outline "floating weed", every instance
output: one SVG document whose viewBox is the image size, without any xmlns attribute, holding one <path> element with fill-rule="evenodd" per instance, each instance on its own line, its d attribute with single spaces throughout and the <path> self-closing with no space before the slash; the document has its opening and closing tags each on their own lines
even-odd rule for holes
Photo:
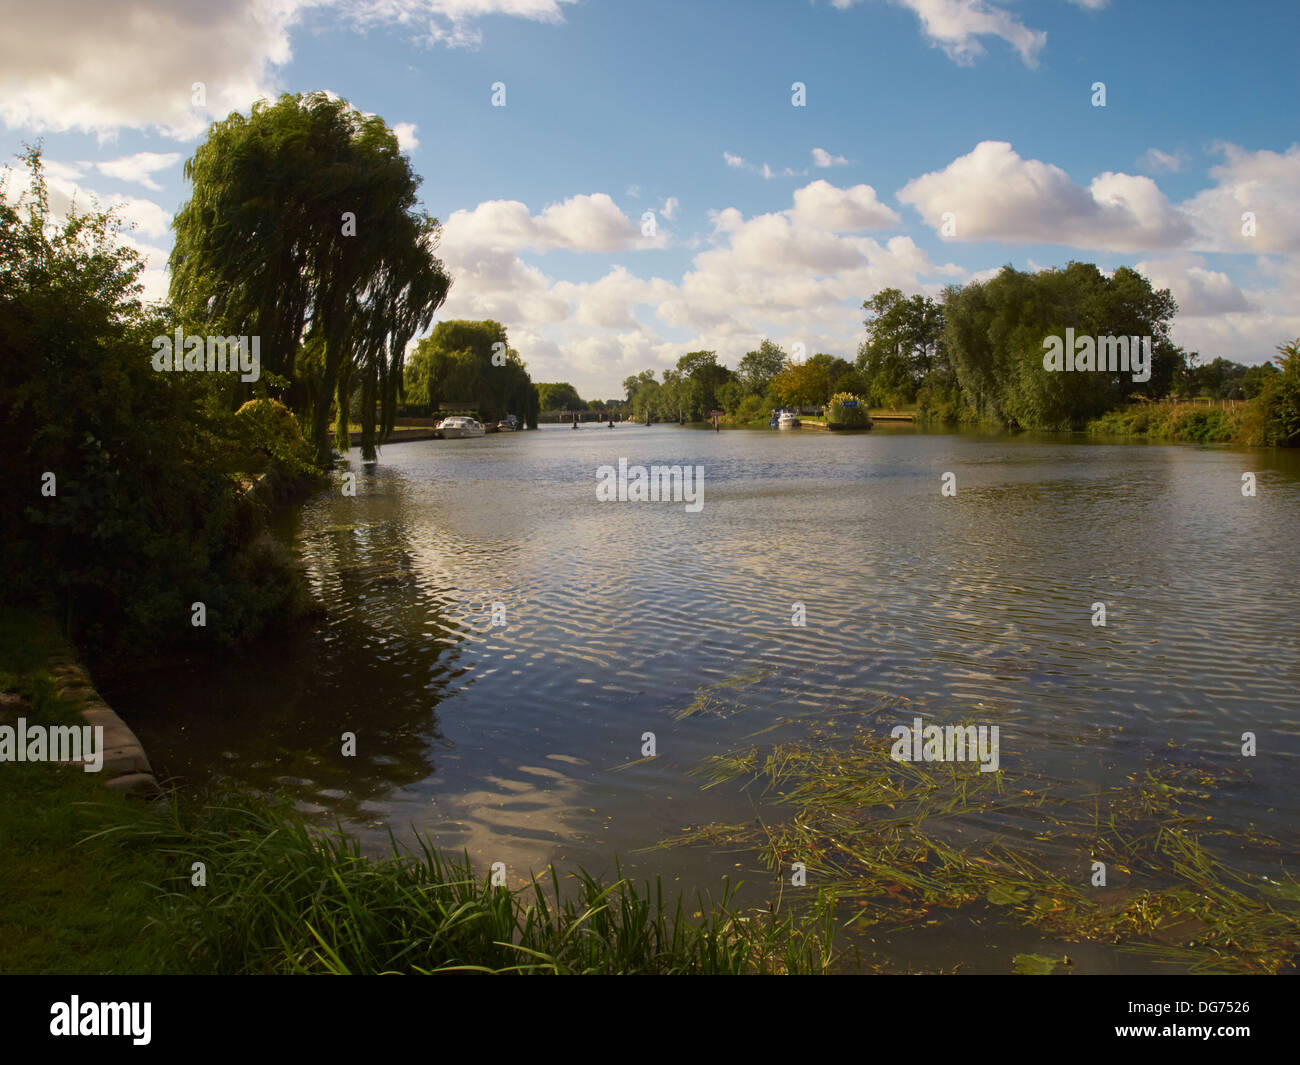
<svg viewBox="0 0 1300 1065">
<path fill-rule="evenodd" d="M 730 781 L 764 798 L 773 814 L 744 823 L 703 825 L 663 842 L 661 846 L 699 844 L 758 853 L 774 872 L 801 861 L 822 895 L 852 909 L 843 924 L 884 930 L 935 923 L 937 912 L 977 907 L 1057 941 L 1102 943 L 1195 972 L 1273 972 L 1295 965 L 1300 952 L 1300 882 L 1274 865 L 1266 877 L 1230 866 L 1226 853 L 1248 844 L 1254 857 L 1282 848 L 1281 842 L 1216 824 L 1204 806 L 1234 774 L 1201 766 L 1172 763 L 1136 774 L 1121 785 L 1083 794 L 1043 778 L 981 772 L 971 763 L 893 761 L 889 741 L 850 720 L 846 725 L 812 724 L 801 742 L 776 742 L 764 752 L 756 745 L 711 758 L 697 770 L 711 788 Z M 1092 861 L 1106 862 L 1110 887 L 1091 886 Z M 1019 972 L 1039 971 L 1045 956 L 1025 954 Z"/>
</svg>

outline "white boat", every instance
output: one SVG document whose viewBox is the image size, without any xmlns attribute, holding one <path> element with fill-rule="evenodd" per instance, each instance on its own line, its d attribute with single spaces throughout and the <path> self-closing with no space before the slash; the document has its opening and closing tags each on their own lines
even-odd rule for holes
<svg viewBox="0 0 1300 1065">
<path fill-rule="evenodd" d="M 443 420 L 437 427 L 444 439 L 483 437 L 486 431 L 482 424 L 473 418 L 462 416 L 453 416 Z"/>
<path fill-rule="evenodd" d="M 497 430 L 500 432 L 510 432 L 519 430 L 521 427 L 519 420 L 515 415 L 511 414 L 497 424 Z"/>
<path fill-rule="evenodd" d="M 781 411 L 777 421 L 777 429 L 784 430 L 798 428 L 800 425 L 799 419 L 795 413 L 791 411 Z"/>
</svg>

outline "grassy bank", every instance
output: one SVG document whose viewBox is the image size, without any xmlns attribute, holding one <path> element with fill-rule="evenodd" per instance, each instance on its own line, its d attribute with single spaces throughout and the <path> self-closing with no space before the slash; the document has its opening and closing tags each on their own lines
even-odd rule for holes
<svg viewBox="0 0 1300 1065">
<path fill-rule="evenodd" d="M 112 846 L 101 839 L 84 842 L 96 833 L 155 823 L 156 814 L 139 803 L 104 791 L 95 775 L 71 767 L 29 762 L 0 762 L 0 935 L 0 973 L 114 974 L 151 972 L 168 943 L 161 929 L 150 922 L 160 898 L 155 887 L 167 874 L 167 860 L 155 849 L 139 841 Z M 0 690 L 23 700 L 4 699 L 0 724 L 15 725 L 18 715 L 41 724 L 80 724 L 72 704 L 59 700 L 45 662 L 61 643 L 54 625 L 42 615 L 7 609 L 0 611 Z"/>
<path fill-rule="evenodd" d="M 1140 403 L 1116 409 L 1090 421 L 1086 428 L 1090 434 L 1149 438 L 1155 440 L 1212 443 L 1240 442 L 1245 432 L 1248 409 L 1244 404 L 1225 407 L 1173 401 L 1154 403 Z"/>
<path fill-rule="evenodd" d="M 241 795 L 203 804 L 170 799 L 149 804 L 104 792 L 94 775 L 66 765 L 3 762 L 0 770 L 0 973 L 353 973 L 466 971 L 512 973 L 753 973 L 821 971 L 826 959 L 827 926 L 813 919 L 739 913 L 727 888 L 719 899 L 667 899 L 661 885 L 603 884 L 581 873 L 566 876 L 552 869 L 523 891 L 491 886 L 462 859 L 448 858 L 421 840 L 381 861 L 364 857 L 357 843 L 337 833 L 317 831 L 272 799 Z M 60 645 L 56 629 L 40 614 L 0 610 L 0 685 L 4 722 L 74 723 L 73 706 L 58 699 L 45 659 Z"/>
</svg>

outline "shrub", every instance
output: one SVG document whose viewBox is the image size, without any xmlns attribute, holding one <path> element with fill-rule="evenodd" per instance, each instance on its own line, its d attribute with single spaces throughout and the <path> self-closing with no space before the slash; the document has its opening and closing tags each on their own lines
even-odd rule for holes
<svg viewBox="0 0 1300 1065">
<path fill-rule="evenodd" d="M 839 392 L 834 395 L 827 407 L 827 420 L 830 425 L 848 427 L 870 427 L 872 423 L 865 402 L 855 395 L 847 392 Z"/>
<path fill-rule="evenodd" d="M 1281 372 L 1268 377 L 1256 399 L 1252 403 L 1244 434 L 1245 442 L 1257 446 L 1274 446 L 1291 447 L 1300 446 L 1300 337 L 1288 344 L 1277 347 L 1279 354 L 1274 360 Z"/>
</svg>

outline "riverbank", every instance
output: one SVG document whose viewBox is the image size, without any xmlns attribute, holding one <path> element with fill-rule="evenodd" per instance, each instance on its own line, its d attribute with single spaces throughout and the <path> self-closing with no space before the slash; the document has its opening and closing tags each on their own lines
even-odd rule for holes
<svg viewBox="0 0 1300 1065">
<path fill-rule="evenodd" d="M 1213 405 L 1189 402 L 1138 403 L 1114 410 L 1087 423 L 1086 431 L 1094 435 L 1108 435 L 1174 442 L 1219 443 L 1240 443 L 1247 430 L 1248 405 L 1243 403 Z"/>
<path fill-rule="evenodd" d="M 73 766 L 36 762 L 0 762 L 0 889 L 0 973 L 116 974 L 153 972 L 168 946 L 167 936 L 152 922 L 158 895 L 154 888 L 167 874 L 169 864 L 162 852 L 123 836 L 124 830 L 154 821 L 158 815 L 146 805 L 104 788 L 97 776 Z M 64 684 L 49 665 L 65 647 L 52 620 L 38 613 L 7 608 L 0 612 L 0 683 L 6 724 L 20 714 L 36 725 L 77 725 L 82 698 Z"/>
<path fill-rule="evenodd" d="M 364 858 L 355 839 L 314 829 L 274 798 L 224 794 L 206 802 L 174 795 L 146 805 L 107 790 L 79 767 L 40 762 L 2 762 L 0 771 L 0 973 L 85 975 L 444 972 L 587 973 L 762 973 L 823 971 L 828 954 L 822 926 L 806 918 L 740 913 L 725 885 L 720 898 L 696 900 L 700 912 L 692 919 L 681 899 L 666 898 L 662 884 L 603 883 L 581 872 L 562 874 L 552 868 L 529 888 L 511 892 L 417 838 L 415 852 L 396 851 L 386 860 Z M 48 725 L 76 723 L 83 698 L 54 667 L 66 648 L 52 621 L 39 613 L 6 609 L 0 615 L 0 715 Z"/>
</svg>

